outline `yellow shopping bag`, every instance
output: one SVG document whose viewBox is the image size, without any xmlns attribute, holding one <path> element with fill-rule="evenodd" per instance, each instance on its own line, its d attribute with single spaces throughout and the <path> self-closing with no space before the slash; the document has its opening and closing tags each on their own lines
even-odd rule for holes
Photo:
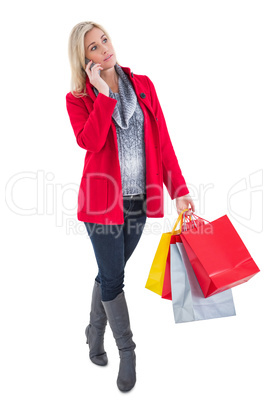
<svg viewBox="0 0 268 402">
<path fill-rule="evenodd" d="M 170 243 L 171 236 L 175 234 L 180 234 L 181 230 L 182 223 L 183 217 L 183 213 L 189 209 L 186 209 L 181 212 L 171 232 L 167 232 L 162 234 L 152 265 L 149 274 L 145 288 L 146 288 L 161 296 L 162 294 L 163 285 L 165 274 L 166 263 L 168 255 Z M 176 232 L 175 229 L 180 221 L 180 227 Z"/>
</svg>

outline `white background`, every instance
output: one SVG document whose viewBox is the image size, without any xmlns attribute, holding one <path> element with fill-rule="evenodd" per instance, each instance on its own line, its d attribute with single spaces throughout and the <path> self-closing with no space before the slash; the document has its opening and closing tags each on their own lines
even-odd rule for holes
<svg viewBox="0 0 268 402">
<path fill-rule="evenodd" d="M 118 1 L 77 1 L 29 1 L 6 3 L 1 8 L 1 108 L 2 112 L 1 183 L 2 187 L 1 208 L 1 280 L 0 284 L 1 318 L 1 400 L 7 402 L 20 400 L 35 401 L 99 401 L 146 398 L 153 400 L 208 401 L 267 401 L 267 232 L 265 183 L 267 171 L 267 70 L 267 1 L 261 1 Z M 121 66 L 129 66 L 134 73 L 148 75 L 154 83 L 165 115 L 171 139 L 183 173 L 195 202 L 197 215 L 211 221 L 227 213 L 261 271 L 248 282 L 233 289 L 237 317 L 182 324 L 174 324 L 171 302 L 161 298 L 144 287 L 162 233 L 170 230 L 177 218 L 175 201 L 171 201 L 165 187 L 165 218 L 149 218 L 143 235 L 126 268 L 125 290 L 128 303 L 137 356 L 137 385 L 128 395 L 121 394 L 116 385 L 119 357 L 109 326 L 104 340 L 110 364 L 106 367 L 97 367 L 89 361 L 84 331 L 88 322 L 92 288 L 97 266 L 90 240 L 85 231 L 84 224 L 76 219 L 77 194 L 83 166 L 85 151 L 77 145 L 66 109 L 65 97 L 70 88 L 70 70 L 67 49 L 69 35 L 73 26 L 84 20 L 99 22 L 109 31 Z"/>
</svg>

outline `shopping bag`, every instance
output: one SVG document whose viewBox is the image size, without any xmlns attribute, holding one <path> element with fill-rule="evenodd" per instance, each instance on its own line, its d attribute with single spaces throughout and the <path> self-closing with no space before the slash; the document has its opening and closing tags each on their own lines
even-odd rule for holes
<svg viewBox="0 0 268 402">
<path fill-rule="evenodd" d="M 183 220 L 183 214 L 189 209 L 185 209 L 179 216 L 173 228 L 172 232 L 167 232 L 162 234 L 157 250 L 154 257 L 145 287 L 146 288 L 159 295 L 162 296 L 163 286 L 164 282 L 167 259 L 169 251 L 170 239 L 172 234 L 176 233 L 175 230 L 177 224 Z M 169 281 L 169 289 L 170 287 L 170 279 Z"/>
<path fill-rule="evenodd" d="M 166 262 L 169 250 L 170 241 L 171 233 L 163 233 L 160 240 L 156 253 L 154 257 L 153 261 L 145 287 L 150 290 L 159 295 L 162 295 L 162 292 L 165 272 Z"/>
<path fill-rule="evenodd" d="M 172 300 L 171 286 L 170 271 L 170 249 L 169 249 L 167 258 L 166 262 L 164 278 L 162 293 L 162 298 L 170 300 Z"/>
<path fill-rule="evenodd" d="M 167 258 L 166 262 L 164 278 L 163 285 L 162 294 L 162 298 L 170 300 L 172 300 L 171 280 L 170 275 L 170 249 L 169 249 Z M 175 224 L 171 233 L 171 235 L 171 240 L 173 236 L 177 235 L 172 233 L 179 233 L 181 229 L 182 230 L 187 230 L 194 226 L 191 220 L 191 217 L 188 217 L 189 221 L 187 221 L 187 217 L 186 217 L 183 212 Z M 202 219 L 201 221 L 196 220 L 194 224 L 195 226 L 196 227 L 203 223 Z M 178 221 L 182 227 L 175 231 Z"/>
<path fill-rule="evenodd" d="M 205 298 L 196 277 L 179 234 L 171 237 L 170 248 L 170 271 L 171 275 L 172 303 L 175 323 L 179 323 L 225 317 L 237 315 L 236 314 L 231 288 L 222 292 L 209 297 Z"/>
<path fill-rule="evenodd" d="M 231 288 L 247 281 L 260 271 L 243 242 L 228 217 L 225 215 L 211 222 L 207 221 L 204 225 L 200 225 L 198 228 L 193 226 L 191 229 L 181 232 L 181 239 L 198 281 L 205 297 L 210 296 Z M 194 214 L 192 216 L 203 219 Z"/>
</svg>

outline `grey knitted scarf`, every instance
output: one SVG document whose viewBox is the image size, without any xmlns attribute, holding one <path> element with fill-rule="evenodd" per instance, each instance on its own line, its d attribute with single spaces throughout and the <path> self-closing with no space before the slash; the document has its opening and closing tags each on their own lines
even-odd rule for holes
<svg viewBox="0 0 268 402">
<path fill-rule="evenodd" d="M 119 93 L 113 93 L 109 87 L 109 97 L 113 98 L 117 100 L 113 113 L 112 118 L 116 127 L 119 160 L 121 172 L 123 195 L 137 194 L 146 193 L 146 171 L 145 154 L 144 131 L 144 116 L 131 82 L 128 76 L 117 63 L 114 67 L 119 76 L 118 79 Z M 96 97 L 98 94 L 97 88 L 93 87 Z"/>
<path fill-rule="evenodd" d="M 136 109 L 137 103 L 137 97 L 133 87 L 129 79 L 120 66 L 116 63 L 114 67 L 119 76 L 118 84 L 119 88 L 119 93 L 113 93 L 109 87 L 109 97 L 116 99 L 117 101 L 116 105 L 114 109 L 112 117 L 121 129 L 127 129 L 129 126 L 129 121 Z M 93 86 L 94 91 L 97 97 L 99 91 Z"/>
</svg>

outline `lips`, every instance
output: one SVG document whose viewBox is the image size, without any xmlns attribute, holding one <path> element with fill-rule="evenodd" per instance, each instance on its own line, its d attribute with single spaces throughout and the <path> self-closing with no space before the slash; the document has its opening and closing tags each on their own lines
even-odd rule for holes
<svg viewBox="0 0 268 402">
<path fill-rule="evenodd" d="M 112 56 L 111 54 L 110 56 L 109 56 L 105 59 L 103 60 L 105 61 L 109 60 Z"/>
</svg>

